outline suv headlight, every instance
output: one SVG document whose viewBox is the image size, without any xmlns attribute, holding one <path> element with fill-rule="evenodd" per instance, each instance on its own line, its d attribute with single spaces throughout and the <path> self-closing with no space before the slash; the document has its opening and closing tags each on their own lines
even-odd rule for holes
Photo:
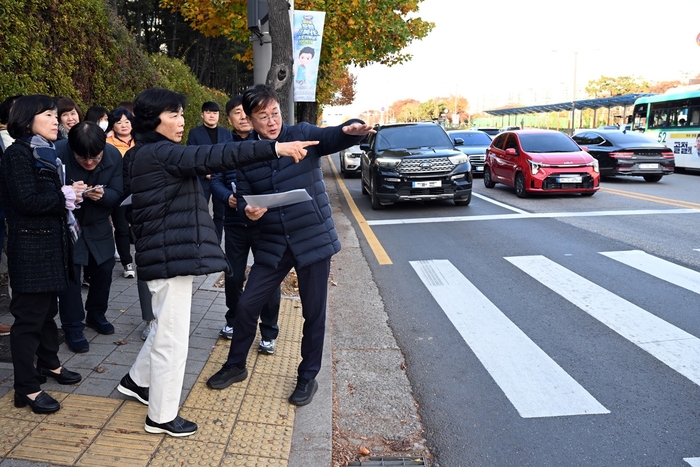
<svg viewBox="0 0 700 467">
<path fill-rule="evenodd" d="M 448 159 L 454 166 L 465 163 L 469 161 L 469 157 L 465 154 L 461 154 L 459 155 L 449 156 Z"/>
<path fill-rule="evenodd" d="M 389 169 L 393 170 L 400 164 L 401 160 L 400 158 L 393 158 L 379 157 L 375 159 L 375 164 L 380 167 L 384 169 Z"/>
</svg>

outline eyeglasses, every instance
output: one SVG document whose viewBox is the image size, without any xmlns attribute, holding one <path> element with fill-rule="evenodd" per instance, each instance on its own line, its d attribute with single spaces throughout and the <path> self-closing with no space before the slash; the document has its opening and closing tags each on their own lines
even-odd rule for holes
<svg viewBox="0 0 700 467">
<path fill-rule="evenodd" d="M 274 112 L 270 115 L 264 115 L 261 117 L 254 116 L 253 118 L 260 123 L 264 124 L 268 122 L 270 118 L 272 118 L 276 120 L 280 117 L 280 113 L 281 112 L 278 111 Z"/>
</svg>

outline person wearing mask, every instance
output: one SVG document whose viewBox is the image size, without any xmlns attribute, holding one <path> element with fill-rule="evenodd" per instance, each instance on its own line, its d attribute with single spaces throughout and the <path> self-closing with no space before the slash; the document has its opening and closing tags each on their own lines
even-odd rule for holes
<svg viewBox="0 0 700 467">
<path fill-rule="evenodd" d="M 318 142 L 277 143 L 268 141 L 240 142 L 194 147 L 180 145 L 184 131 L 185 96 L 160 88 L 151 88 L 140 93 L 134 101 L 134 128 L 137 144 L 125 157 L 125 172 L 132 198 L 132 223 L 136 237 L 136 260 L 138 276 L 146 282 L 151 293 L 155 320 L 151 331 L 129 372 L 120 381 L 117 390 L 149 406 L 144 428 L 148 433 L 164 433 L 176 437 L 189 436 L 197 431 L 196 423 L 183 419 L 178 412 L 188 348 L 193 277 L 228 270 L 226 259 L 220 247 L 213 222 L 198 179 L 199 175 L 234 169 L 242 165 L 290 156 L 289 161 L 303 160 L 307 147 Z"/>
<path fill-rule="evenodd" d="M 62 366 L 58 356 L 59 344 L 57 327 L 54 318 L 58 311 L 57 294 L 66 289 L 73 275 L 71 234 L 67 220 L 87 186 L 80 182 L 66 185 L 61 162 L 57 157 L 53 143 L 58 137 L 58 119 L 56 103 L 49 96 L 29 95 L 17 99 L 13 105 L 8 122 L 8 131 L 16 141 L 7 149 L 0 163 L 0 199 L 6 210 L 8 229 L 8 268 L 12 283 L 12 296 L 10 310 L 15 320 L 11 330 L 10 342 L 14 374 L 14 406 L 19 407 L 29 406 L 34 413 L 53 413 L 60 409 L 60 403 L 40 388 L 48 377 L 64 385 L 79 383 L 82 379 L 81 375 Z"/>
<path fill-rule="evenodd" d="M 118 205 L 114 209 L 112 216 L 112 221 L 114 228 L 114 233 L 117 255 L 122 265 L 124 278 L 135 278 L 136 275 L 130 248 L 131 242 L 131 236 L 129 224 L 126 217 L 126 213 L 127 207 Z M 134 142 L 132 134 L 132 121 L 133 115 L 129 110 L 123 107 L 118 107 L 110 113 L 109 118 L 108 133 L 107 142 L 119 150 L 122 156 L 133 146 Z"/>
<path fill-rule="evenodd" d="M 109 111 L 105 107 L 99 106 L 91 106 L 87 111 L 85 115 L 85 121 L 89 121 L 97 123 L 100 128 L 106 133 L 109 125 Z"/>
<path fill-rule="evenodd" d="M 230 170 L 224 173 L 214 174 L 211 179 L 211 189 L 213 197 L 225 203 L 224 222 L 225 235 L 224 239 L 226 256 L 231 268 L 231 274 L 225 277 L 225 294 L 227 311 L 225 317 L 226 323 L 219 332 L 221 336 L 232 340 L 234 333 L 233 327 L 236 310 L 246 278 L 247 261 L 251 248 L 254 252 L 259 234 L 256 224 L 238 213 L 236 194 L 232 191 L 237 182 L 237 170 Z M 259 325 L 261 336 L 257 352 L 270 355 L 274 354 L 276 342 L 279 333 L 278 318 L 281 299 L 281 290 L 279 286 L 268 302 L 262 307 Z M 225 104 L 228 120 L 233 129 L 231 135 L 234 141 L 248 140 L 253 129 L 242 107 L 242 96 L 236 96 Z"/>
<path fill-rule="evenodd" d="M 73 248 L 74 277 L 79 277 L 81 266 L 91 279 L 87 298 L 83 306 L 80 282 L 71 280 L 66 290 L 59 294 L 59 311 L 66 344 L 72 352 L 81 353 L 89 351 L 89 344 L 83 333 L 85 325 L 103 335 L 114 334 L 114 327 L 106 318 L 114 264 L 114 241 L 110 219 L 113 208 L 121 201 L 123 193 L 123 177 L 122 158 L 117 149 L 106 143 L 105 133 L 96 123 L 86 120 L 75 125 L 69 132 L 68 139 L 57 142 L 56 152 L 65 165 L 66 179 L 85 183 L 91 189 L 84 192 L 81 208 L 74 212 L 82 231 Z"/>
<path fill-rule="evenodd" d="M 203 125 L 194 128 L 188 133 L 187 145 L 209 145 L 216 144 L 227 141 L 231 139 L 231 135 L 230 131 L 218 125 L 220 109 L 218 103 L 209 101 L 203 104 L 201 108 Z M 219 240 L 221 241 L 223 230 L 223 217 L 225 205 L 219 200 L 211 196 L 210 184 L 211 174 L 207 174 L 200 177 L 203 193 L 207 203 L 212 199 L 213 218 Z"/>
<path fill-rule="evenodd" d="M 73 126 L 83 120 L 83 113 L 79 106 L 72 99 L 65 97 L 57 97 L 56 100 L 58 110 L 59 126 L 59 133 L 58 140 L 67 138 L 68 133 Z"/>
<path fill-rule="evenodd" d="M 293 266 L 296 270 L 304 320 L 301 354 L 302 360 L 298 367 L 297 385 L 288 400 L 292 404 L 300 406 L 311 402 L 318 386 L 315 378 L 321 366 L 325 329 L 326 304 L 331 257 L 340 250 L 340 244 L 335 228 L 321 168 L 321 157 L 355 145 L 367 134 L 373 132 L 372 127 L 359 120 L 350 120 L 338 126 L 323 128 L 304 122 L 291 126 L 283 125 L 278 96 L 269 86 L 257 85 L 244 92 L 242 102 L 243 108 L 253 127 L 252 140 L 272 141 L 318 140 L 320 145 L 310 147 L 306 158 L 298 164 L 289 164 L 287 160 L 273 160 L 241 168 L 238 172 L 238 211 L 257 223 L 260 232 L 253 264 L 235 314 L 234 333 L 227 360 L 219 371 L 208 379 L 207 384 L 212 389 L 222 389 L 247 378 L 246 359 L 255 334 L 260 311 Z M 249 206 L 242 196 L 278 193 L 304 188 L 312 199 L 294 204 L 269 209 Z"/>
</svg>

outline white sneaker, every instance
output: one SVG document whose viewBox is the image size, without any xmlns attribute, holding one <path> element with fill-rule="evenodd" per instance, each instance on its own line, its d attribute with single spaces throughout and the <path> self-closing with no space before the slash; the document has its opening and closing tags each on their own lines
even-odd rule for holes
<svg viewBox="0 0 700 467">
<path fill-rule="evenodd" d="M 153 324 L 153 320 L 148 320 L 141 334 L 141 339 L 145 341 L 148 337 L 151 331 Z"/>
<path fill-rule="evenodd" d="M 135 278 L 135 270 L 133 264 L 134 263 L 128 263 L 124 268 L 123 277 L 126 278 Z"/>
<path fill-rule="evenodd" d="M 264 340 L 261 340 L 259 344 L 258 352 L 270 355 L 274 354 L 275 350 L 275 345 L 276 341 L 277 340 L 273 339 L 268 341 Z"/>
<path fill-rule="evenodd" d="M 228 339 L 232 339 L 233 335 L 233 329 L 227 325 L 226 325 L 219 331 L 219 335 Z"/>
</svg>

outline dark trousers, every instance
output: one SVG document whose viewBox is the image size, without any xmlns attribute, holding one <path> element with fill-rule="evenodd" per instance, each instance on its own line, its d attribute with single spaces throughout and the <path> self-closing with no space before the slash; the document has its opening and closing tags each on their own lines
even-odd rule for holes
<svg viewBox="0 0 700 467">
<path fill-rule="evenodd" d="M 126 218 L 126 206 L 119 206 L 113 209 L 111 218 L 114 229 L 114 235 L 116 248 L 119 255 L 121 264 L 125 267 L 128 264 L 133 263 L 133 259 L 131 255 L 130 248 L 131 240 L 129 223 Z"/>
<path fill-rule="evenodd" d="M 38 372 L 34 366 L 34 357 L 37 356 L 37 365 L 50 369 L 56 369 L 61 366 L 59 359 L 57 355 L 59 348 L 57 328 L 54 318 L 58 311 L 56 292 L 40 293 L 23 293 L 13 290 L 10 305 L 10 310 L 15 319 L 11 329 L 10 342 L 14 371 L 14 388 L 17 393 L 25 395 L 41 391 Z"/>
<path fill-rule="evenodd" d="M 298 368 L 298 377 L 310 379 L 315 378 L 321 367 L 325 329 L 326 307 L 328 288 L 328 279 L 330 271 L 330 257 L 302 268 L 297 267 L 291 250 L 287 249 L 276 269 L 255 262 L 251 269 L 246 287 L 239 302 L 234 323 L 234 334 L 226 364 L 244 368 L 248 352 L 255 337 L 256 326 L 261 308 L 269 299 L 292 267 L 296 267 L 304 322 L 301 349 L 302 360 Z"/>
<path fill-rule="evenodd" d="M 153 312 L 152 303 L 152 295 L 148 287 L 147 282 L 139 279 L 137 279 L 137 288 L 143 321 L 150 321 L 155 319 Z"/>
<path fill-rule="evenodd" d="M 218 239 L 221 243 L 224 226 L 224 220 L 225 204 L 212 196 L 210 189 L 210 179 L 203 177 L 199 177 L 203 191 L 204 196 L 207 202 L 211 199 L 212 202 L 213 218 Z"/>
<path fill-rule="evenodd" d="M 226 305 L 228 309 L 225 317 L 228 326 L 234 328 L 234 334 L 236 331 L 234 325 L 236 310 L 243 290 L 243 286 L 246 279 L 246 271 L 248 255 L 251 248 L 254 252 L 260 235 L 256 227 L 232 226 L 225 226 L 225 253 L 231 268 L 232 274 L 226 277 L 225 286 Z M 260 311 L 260 329 L 262 340 L 270 341 L 277 338 L 279 333 L 278 319 L 281 297 L 281 289 L 279 285 L 272 295 L 269 301 L 263 305 Z"/>
<path fill-rule="evenodd" d="M 112 278 L 112 272 L 115 262 L 113 257 L 98 266 L 93 256 L 89 253 L 88 266 L 74 265 L 76 281 L 69 280 L 68 288 L 59 294 L 59 310 L 62 327 L 66 332 L 77 331 L 83 331 L 86 312 L 88 316 L 95 314 L 103 314 L 107 311 Z M 90 286 L 84 308 L 81 291 L 80 272 L 81 267 L 85 268 L 85 273 L 90 279 Z"/>
</svg>

